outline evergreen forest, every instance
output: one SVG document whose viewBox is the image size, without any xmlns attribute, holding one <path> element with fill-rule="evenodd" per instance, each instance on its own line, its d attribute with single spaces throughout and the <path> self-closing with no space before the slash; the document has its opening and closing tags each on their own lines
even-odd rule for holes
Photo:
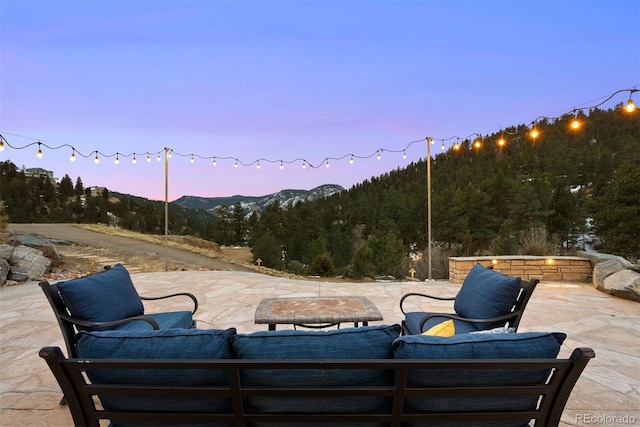
<svg viewBox="0 0 640 427">
<path fill-rule="evenodd" d="M 479 139 L 459 141 L 458 146 L 436 155 L 431 160 L 431 188 L 432 250 L 436 254 L 434 278 L 447 277 L 446 256 L 527 254 L 532 255 L 553 255 L 570 254 L 588 245 L 602 252 L 619 255 L 635 262 L 640 258 L 640 121 L 637 111 L 631 115 L 619 107 L 608 110 L 593 109 L 586 114 L 578 112 L 583 126 L 576 130 L 570 127 L 574 114 L 551 120 L 544 119 L 534 124 L 541 136 L 531 139 L 526 124 L 510 127 Z M 364 181 L 349 189 L 324 199 L 298 202 L 287 207 L 274 202 L 259 213 L 245 213 L 240 203 L 220 207 L 215 213 L 187 209 L 173 204 L 169 206 L 169 233 L 197 236 L 224 245 L 248 245 L 264 266 L 300 274 L 357 278 L 379 276 L 407 277 L 410 268 L 416 268 L 418 278 L 426 278 L 424 258 L 420 259 L 428 243 L 427 163 L 422 159 L 407 166 Z M 0 197 L 11 222 L 48 222 L 105 223 L 140 232 L 164 234 L 164 203 L 103 190 L 97 194 L 66 174 L 57 184 L 44 177 L 30 177 L 9 161 L 0 162 Z M 496 143 L 503 137 L 507 140 L 503 147 Z"/>
</svg>

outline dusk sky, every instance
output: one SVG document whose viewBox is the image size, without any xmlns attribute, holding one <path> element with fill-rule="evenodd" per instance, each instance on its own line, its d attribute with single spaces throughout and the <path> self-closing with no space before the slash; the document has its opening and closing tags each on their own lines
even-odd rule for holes
<svg viewBox="0 0 640 427">
<path fill-rule="evenodd" d="M 169 161 L 169 201 L 184 195 L 211 197 L 238 195 L 260 196 L 286 189 L 311 189 L 322 184 L 339 184 L 345 188 L 426 157 L 425 136 L 446 140 L 448 149 L 458 136 L 487 135 L 513 125 L 528 124 L 540 116 L 558 117 L 577 108 L 593 106 L 620 89 L 640 88 L 640 1 L 176 1 L 0 1 L 0 134 L 15 148 L 41 141 L 44 158 L 36 159 L 37 144 L 24 149 L 5 148 L 0 158 L 25 167 L 40 167 L 53 171 L 57 179 L 81 177 L 85 186 L 102 185 L 113 191 L 164 200 L 165 166 L 155 158 L 166 146 L 176 152 Z M 609 108 L 630 98 L 627 91 L 600 108 Z M 77 151 L 75 162 L 70 162 L 71 146 Z M 439 142 L 432 146 L 432 155 L 441 151 Z M 640 104 L 640 92 L 633 94 L 636 105 Z M 96 150 L 101 162 L 93 163 Z M 302 168 L 302 158 L 312 167 Z"/>
</svg>

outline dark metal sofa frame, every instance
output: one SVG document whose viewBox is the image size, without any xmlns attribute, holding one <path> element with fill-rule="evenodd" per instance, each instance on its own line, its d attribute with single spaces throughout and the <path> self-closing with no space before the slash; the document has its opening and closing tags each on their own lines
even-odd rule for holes
<svg viewBox="0 0 640 427">
<path fill-rule="evenodd" d="M 59 347 L 44 347 L 39 353 L 46 361 L 67 398 L 75 426 L 99 427 L 101 420 L 159 423 L 178 422 L 182 425 L 200 423 L 227 422 L 238 427 L 262 421 L 275 424 L 310 423 L 317 425 L 333 425 L 351 421 L 366 422 L 397 426 L 410 422 L 458 422 L 473 426 L 489 421 L 510 420 L 523 420 L 523 425 L 535 419 L 535 426 L 557 427 L 572 389 L 588 362 L 595 354 L 591 348 L 576 348 L 568 359 L 402 360 L 288 360 L 284 361 L 264 360 L 178 360 L 66 359 Z M 282 388 L 254 387 L 242 385 L 240 371 L 255 370 L 323 369 L 381 369 L 393 371 L 395 380 L 393 386 L 370 386 L 306 388 L 293 386 Z M 545 385 L 492 386 L 411 388 L 406 385 L 412 371 L 416 369 L 453 372 L 457 370 L 477 369 L 481 370 L 540 369 L 550 370 L 551 374 Z M 254 396 L 287 397 L 385 396 L 392 401 L 389 411 L 381 413 L 333 413 L 321 412 L 253 413 L 245 405 L 245 398 Z M 87 383 L 86 369 L 116 370 L 129 369 L 167 369 L 177 372 L 188 369 L 223 370 L 228 374 L 229 387 L 194 386 Z M 94 401 L 96 396 L 102 393 L 116 394 L 133 398 L 137 396 L 227 397 L 231 400 L 232 412 L 226 413 L 149 410 L 107 411 Z M 452 398 L 460 401 L 460 407 L 464 407 L 464 400 L 480 396 L 497 395 L 524 395 L 540 395 L 537 409 L 515 412 L 506 408 L 479 412 L 408 412 L 403 400 L 407 397 L 425 397 Z"/>
<path fill-rule="evenodd" d="M 422 319 L 420 325 L 421 332 L 424 332 L 423 328 L 425 323 L 430 319 L 435 317 L 439 317 L 474 323 L 495 323 L 496 327 L 508 325 L 517 331 L 520 322 L 525 309 L 539 281 L 538 279 L 532 279 L 528 281 L 521 280 L 520 291 L 510 312 L 504 315 L 490 318 L 482 319 L 465 318 L 455 314 L 445 313 L 426 313 Z M 406 293 L 400 300 L 400 308 L 403 314 L 407 314 L 403 305 L 404 301 L 410 297 L 421 297 L 438 300 L 454 301 L 457 297 L 442 297 L 434 296 L 422 293 Z M 407 328 L 404 319 L 402 322 L 402 332 L 405 336 L 410 334 Z"/>
</svg>

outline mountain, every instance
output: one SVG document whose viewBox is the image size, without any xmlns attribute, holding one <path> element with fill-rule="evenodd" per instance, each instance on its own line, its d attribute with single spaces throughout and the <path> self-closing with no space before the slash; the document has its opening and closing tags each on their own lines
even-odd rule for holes
<svg viewBox="0 0 640 427">
<path fill-rule="evenodd" d="M 240 203 L 245 210 L 250 212 L 255 211 L 261 212 L 267 206 L 275 201 L 279 201 L 280 205 L 284 206 L 305 200 L 313 201 L 333 195 L 345 190 L 342 186 L 333 184 L 325 184 L 310 190 L 299 190 L 289 189 L 263 196 L 248 196 L 236 195 L 228 197 L 211 197 L 211 198 L 192 196 L 183 196 L 171 203 L 190 209 L 200 209 L 210 211 L 214 211 L 217 207 L 223 206 L 233 207 L 236 203 Z"/>
</svg>

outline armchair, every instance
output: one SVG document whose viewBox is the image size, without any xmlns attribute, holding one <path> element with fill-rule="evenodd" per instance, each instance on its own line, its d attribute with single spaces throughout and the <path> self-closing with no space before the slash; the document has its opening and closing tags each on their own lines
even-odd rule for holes
<svg viewBox="0 0 640 427">
<path fill-rule="evenodd" d="M 198 302 L 195 296 L 189 293 L 178 293 L 157 297 L 147 297 L 139 296 L 125 267 L 118 263 L 112 268 L 107 268 L 103 271 L 76 279 L 51 284 L 45 281 L 39 283 L 55 314 L 64 339 L 69 357 L 78 357 L 76 349 L 76 333 L 82 330 L 102 330 L 109 329 L 130 330 L 143 328 L 160 329 L 185 328 L 195 328 L 195 322 L 192 317 L 198 307 Z M 182 295 L 191 299 L 194 307 L 191 311 L 181 311 L 146 314 L 142 300 L 155 300 L 168 298 Z"/>
<path fill-rule="evenodd" d="M 535 279 L 524 281 L 517 277 L 510 277 L 476 263 L 465 279 L 459 293 L 454 297 L 441 297 L 418 293 L 407 293 L 400 299 L 400 308 L 405 317 L 402 323 L 402 335 L 421 334 L 439 323 L 451 319 L 454 324 L 456 334 L 485 330 L 508 325 L 516 331 L 525 308 L 539 280 Z M 411 297 L 420 297 L 433 299 L 454 301 L 454 313 L 412 312 L 407 312 L 404 306 L 405 300 Z"/>
</svg>

